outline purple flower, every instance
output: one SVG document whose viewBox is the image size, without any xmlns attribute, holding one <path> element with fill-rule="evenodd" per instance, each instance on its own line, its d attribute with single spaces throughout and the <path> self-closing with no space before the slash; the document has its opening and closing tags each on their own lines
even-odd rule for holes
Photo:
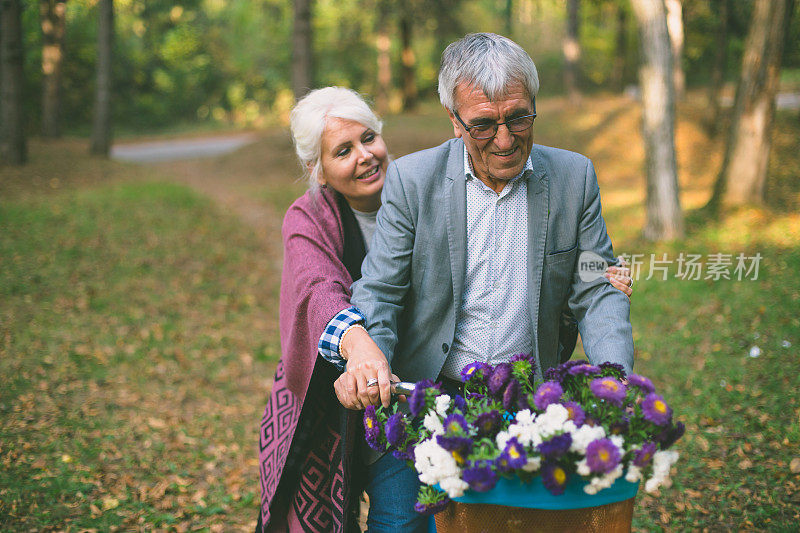
<svg viewBox="0 0 800 533">
<path fill-rule="evenodd" d="M 659 444 L 662 450 L 665 450 L 672 446 L 685 432 L 685 426 L 682 422 L 678 422 L 677 424 L 666 427 L 654 438 Z"/>
<path fill-rule="evenodd" d="M 552 381 L 542 383 L 534 394 L 534 401 L 535 407 L 539 410 L 545 410 L 549 404 L 558 402 L 563 393 L 563 389 L 559 383 Z"/>
<path fill-rule="evenodd" d="M 483 437 L 488 436 L 492 436 L 499 431 L 502 420 L 502 417 L 499 412 L 495 410 L 490 410 L 492 411 L 485 412 L 478 415 L 473 425 L 477 430 L 479 436 Z"/>
<path fill-rule="evenodd" d="M 639 468 L 643 468 L 649 465 L 657 448 L 655 442 L 646 442 L 642 447 L 634 452 L 633 464 Z"/>
<path fill-rule="evenodd" d="M 518 397 L 517 406 L 517 410 L 519 411 L 527 409 L 530 410 L 531 408 L 531 404 L 533 400 L 533 395 L 524 393 L 524 390 Z"/>
<path fill-rule="evenodd" d="M 585 412 L 580 404 L 576 402 L 572 401 L 568 401 L 561 404 L 566 408 L 568 413 L 569 419 L 573 421 L 576 426 L 579 427 L 584 423 L 586 417 Z"/>
<path fill-rule="evenodd" d="M 381 431 L 381 426 L 376 414 L 375 406 L 370 405 L 366 407 L 363 420 L 365 431 L 365 439 L 370 447 L 378 451 L 385 451 L 385 447 L 380 443 Z"/>
<path fill-rule="evenodd" d="M 609 439 L 603 438 L 592 441 L 587 447 L 586 452 L 586 457 L 587 463 L 592 473 L 607 473 L 614 469 L 620 463 L 621 455 L 619 448 Z"/>
<path fill-rule="evenodd" d="M 462 461 L 468 454 L 472 447 L 473 442 L 471 438 L 462 436 L 455 436 L 437 435 L 437 444 L 447 451 L 454 452 L 458 452 Z"/>
<path fill-rule="evenodd" d="M 564 377 L 566 376 L 571 367 L 583 364 L 588 364 L 588 362 L 584 360 L 570 360 L 556 367 L 550 368 L 545 371 L 544 376 L 545 379 L 551 381 L 562 382 Z"/>
<path fill-rule="evenodd" d="M 442 510 L 445 509 L 450 502 L 450 498 L 446 496 L 441 500 L 430 503 L 415 503 L 414 508 L 417 513 L 424 515 L 431 515 L 437 513 Z"/>
<path fill-rule="evenodd" d="M 486 492 L 494 488 L 498 479 L 497 475 L 488 464 L 480 464 L 476 462 L 473 466 L 463 470 L 462 477 L 463 481 L 469 484 L 470 488 L 478 492 Z"/>
<path fill-rule="evenodd" d="M 527 456 L 523 446 L 518 441 L 516 437 L 513 437 L 507 442 L 504 450 L 498 458 L 495 464 L 501 472 L 506 472 L 520 468 L 527 463 Z"/>
<path fill-rule="evenodd" d="M 627 376 L 629 386 L 637 387 L 646 393 L 651 393 L 655 391 L 655 388 L 651 380 L 643 376 L 635 374 L 631 374 Z"/>
<path fill-rule="evenodd" d="M 610 434 L 615 435 L 624 435 L 627 431 L 629 427 L 629 420 L 626 416 L 620 419 L 611 423 L 609 427 Z"/>
<path fill-rule="evenodd" d="M 405 422 L 402 413 L 395 413 L 389 417 L 386 423 L 385 428 L 386 439 L 390 445 L 397 447 L 403 444 L 407 436 Z"/>
<path fill-rule="evenodd" d="M 613 376 L 619 378 L 624 378 L 626 375 L 624 368 L 621 364 L 606 361 L 598 365 L 605 375 Z"/>
<path fill-rule="evenodd" d="M 454 400 L 454 404 L 455 408 L 463 412 L 467 411 L 467 406 L 466 401 L 463 396 L 459 395 L 455 395 Z"/>
<path fill-rule="evenodd" d="M 446 417 L 443 423 L 444 430 L 447 435 L 463 435 L 468 433 L 468 425 L 464 416 L 458 413 L 453 413 Z"/>
<path fill-rule="evenodd" d="M 397 459 L 401 461 L 409 461 L 413 462 L 415 460 L 414 451 L 414 447 L 410 447 L 405 451 L 403 451 L 396 449 L 392 451 L 392 455 Z"/>
<path fill-rule="evenodd" d="M 467 394 L 467 399 L 478 400 L 485 398 L 484 394 L 469 392 Z"/>
<path fill-rule="evenodd" d="M 600 368 L 596 366 L 586 363 L 575 365 L 568 369 L 568 374 L 573 376 L 584 375 L 594 375 L 600 373 Z"/>
<path fill-rule="evenodd" d="M 417 416 L 425 409 L 427 394 L 426 395 L 427 389 L 434 386 L 433 382 L 428 379 L 423 379 L 417 383 L 412 394 L 408 401 L 409 405 L 409 409 L 413 417 Z"/>
<path fill-rule="evenodd" d="M 626 386 L 614 377 L 602 377 L 591 380 L 590 387 L 591 392 L 599 399 L 605 400 L 614 405 L 621 407 L 626 394 Z"/>
<path fill-rule="evenodd" d="M 462 382 L 467 383 L 474 379 L 475 381 L 483 382 L 490 374 L 492 370 L 491 366 L 483 362 L 476 361 L 465 366 L 462 370 L 460 374 Z"/>
<path fill-rule="evenodd" d="M 642 403 L 642 411 L 645 419 L 659 426 L 664 426 L 671 420 L 672 412 L 671 408 L 667 405 L 662 396 L 655 393 L 651 393 L 647 395 Z"/>
<path fill-rule="evenodd" d="M 488 385 L 490 392 L 494 395 L 498 395 L 505 387 L 511 377 L 512 371 L 512 367 L 510 363 L 504 362 L 497 365 L 489 378 Z"/>
<path fill-rule="evenodd" d="M 519 379 L 526 380 L 531 380 L 535 373 L 536 367 L 535 359 L 532 353 L 530 354 L 521 353 L 513 355 L 510 361 L 515 374 Z"/>
<path fill-rule="evenodd" d="M 517 406 L 517 399 L 519 395 L 520 391 L 520 386 L 519 382 L 515 379 L 511 379 L 505 389 L 502 400 L 504 408 L 508 411 L 514 411 Z"/>
<path fill-rule="evenodd" d="M 535 358 L 532 353 L 519 353 L 511 356 L 511 362 L 523 361 L 527 361 L 533 366 L 535 366 Z"/>
<path fill-rule="evenodd" d="M 551 462 L 546 462 L 541 468 L 542 481 L 546 489 L 553 495 L 559 495 L 563 494 L 568 478 L 567 472 L 562 466 L 557 463 Z"/>
<path fill-rule="evenodd" d="M 537 446 L 537 449 L 544 458 L 550 460 L 556 460 L 566 453 L 569 449 L 572 443 L 572 437 L 570 433 L 566 433 L 559 435 L 557 435 L 548 440 L 543 442 Z"/>
</svg>

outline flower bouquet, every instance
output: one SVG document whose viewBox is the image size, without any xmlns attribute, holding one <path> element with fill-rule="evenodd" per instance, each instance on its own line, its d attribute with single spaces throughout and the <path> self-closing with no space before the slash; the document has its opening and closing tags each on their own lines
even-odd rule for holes
<svg viewBox="0 0 800 533">
<path fill-rule="evenodd" d="M 374 450 L 387 451 L 414 466 L 422 483 L 415 509 L 428 515 L 449 508 L 452 525 L 463 529 L 464 503 L 496 509 L 495 505 L 548 510 L 579 509 L 590 512 L 624 500 L 623 518 L 629 530 L 633 501 L 641 479 L 648 493 L 670 484 L 669 472 L 679 455 L 668 448 L 684 433 L 683 423 L 673 423 L 672 411 L 647 377 L 625 373 L 621 366 L 607 362 L 596 366 L 584 361 L 570 361 L 544 372 L 544 382 L 536 383 L 533 357 L 521 353 L 495 367 L 479 362 L 468 364 L 461 373 L 465 394 L 449 394 L 442 385 L 426 380 L 418 382 L 404 410 L 395 402 L 389 409 L 368 407 L 364 413 L 365 439 Z M 589 519 L 597 526 L 597 518 L 584 512 L 570 518 L 573 526 L 581 528 L 577 521 Z M 565 518 L 533 516 L 538 523 Z M 498 527 L 497 517 L 489 516 L 486 523 Z"/>
</svg>

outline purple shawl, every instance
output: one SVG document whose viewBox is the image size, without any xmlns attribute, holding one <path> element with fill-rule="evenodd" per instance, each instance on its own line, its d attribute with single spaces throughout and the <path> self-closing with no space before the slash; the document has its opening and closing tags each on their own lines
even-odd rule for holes
<svg viewBox="0 0 800 533">
<path fill-rule="evenodd" d="M 355 432 L 341 429 L 340 420 L 350 428 L 358 427 L 358 412 L 346 413 L 333 395 L 332 382 L 336 376 L 333 366 L 317 357 L 319 337 L 332 317 L 349 306 L 351 276 L 343 262 L 344 238 L 342 215 L 335 193 L 323 189 L 316 198 L 307 192 L 288 209 L 283 225 L 284 258 L 280 295 L 280 331 L 282 356 L 277 369 L 274 384 L 261 422 L 260 437 L 261 518 L 266 530 L 343 531 L 348 523 L 347 513 L 351 492 L 348 461 L 352 459 L 352 446 L 345 447 L 343 435 Z"/>
</svg>

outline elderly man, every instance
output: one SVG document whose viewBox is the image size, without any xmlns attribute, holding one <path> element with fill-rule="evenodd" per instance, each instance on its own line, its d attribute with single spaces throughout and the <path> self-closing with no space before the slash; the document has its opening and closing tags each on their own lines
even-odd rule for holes
<svg viewBox="0 0 800 533">
<path fill-rule="evenodd" d="M 580 154 L 533 144 L 538 76 L 533 61 L 522 48 L 502 35 L 470 33 L 444 51 L 439 76 L 439 96 L 449 115 L 456 137 L 437 147 L 400 158 L 389 167 L 371 249 L 363 265 L 363 277 L 353 285 L 352 308 L 339 317 L 341 323 L 333 346 L 347 362 L 347 372 L 336 382 L 337 395 L 344 405 L 353 408 L 388 401 L 390 371 L 408 381 L 430 379 L 458 380 L 461 367 L 475 360 L 496 364 L 518 353 L 534 353 L 540 372 L 559 363 L 558 334 L 561 311 L 567 306 L 576 318 L 587 355 L 594 364 L 607 361 L 621 364 L 629 372 L 634 361 L 628 298 L 602 278 L 578 275 L 579 254 L 592 251 L 610 264 L 615 260 L 601 211 L 598 183 L 592 163 Z M 370 484 L 377 495 L 382 486 L 399 499 L 408 491 L 396 487 L 415 483 L 413 472 L 404 474 L 398 462 L 387 455 L 372 467 Z M 395 515 L 383 523 L 387 529 L 415 530 L 421 523 Z M 397 506 L 411 511 L 414 498 Z"/>
</svg>

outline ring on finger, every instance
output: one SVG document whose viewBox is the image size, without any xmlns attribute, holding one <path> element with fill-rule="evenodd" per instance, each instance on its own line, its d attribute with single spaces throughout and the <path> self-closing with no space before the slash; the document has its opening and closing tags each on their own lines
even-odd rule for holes
<svg viewBox="0 0 800 533">
<path fill-rule="evenodd" d="M 372 387 L 377 385 L 378 383 L 378 378 L 371 378 L 367 380 L 366 385 L 368 387 Z"/>
</svg>

